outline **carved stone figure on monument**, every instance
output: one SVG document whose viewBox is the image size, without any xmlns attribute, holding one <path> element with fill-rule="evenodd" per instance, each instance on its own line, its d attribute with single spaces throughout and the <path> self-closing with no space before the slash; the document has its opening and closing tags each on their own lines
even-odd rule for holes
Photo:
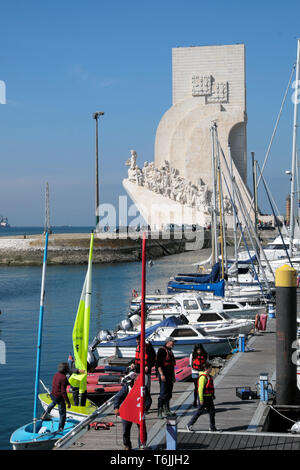
<svg viewBox="0 0 300 470">
<path fill-rule="evenodd" d="M 144 186 L 144 176 L 142 170 L 138 167 L 136 167 L 136 184 L 140 186 Z"/>
<path fill-rule="evenodd" d="M 129 166 L 128 173 L 128 177 L 129 181 L 135 182 L 137 177 L 137 168 L 138 168 L 136 164 L 137 155 L 136 151 L 132 150 L 131 151 L 131 157 L 126 161 L 125 165 L 128 166 Z"/>
</svg>

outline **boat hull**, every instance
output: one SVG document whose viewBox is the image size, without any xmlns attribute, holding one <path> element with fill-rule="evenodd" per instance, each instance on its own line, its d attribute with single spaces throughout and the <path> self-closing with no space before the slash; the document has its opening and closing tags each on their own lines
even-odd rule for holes
<svg viewBox="0 0 300 470">
<path fill-rule="evenodd" d="M 59 420 L 54 418 L 52 420 L 46 421 L 37 420 L 35 432 L 34 431 L 34 426 L 33 422 L 27 424 L 19 428 L 11 435 L 10 442 L 13 450 L 51 450 L 57 441 L 63 437 L 75 427 L 80 422 L 77 420 L 67 420 L 63 431 L 58 431 L 59 425 Z"/>
<path fill-rule="evenodd" d="M 198 339 L 180 340 L 176 340 L 173 350 L 173 353 L 176 359 L 182 358 L 190 354 L 195 344 L 202 343 L 204 348 L 209 356 L 225 356 L 231 353 L 237 342 L 224 338 L 220 338 L 219 341 L 215 341 L 211 342 L 197 338 Z M 136 346 L 105 346 L 104 344 L 97 346 L 97 352 L 100 358 L 104 357 L 108 357 L 116 355 L 119 357 L 128 358 L 134 358 L 135 356 Z M 157 353 L 159 348 L 165 345 L 165 340 L 158 341 L 154 340 L 150 341 Z"/>
<path fill-rule="evenodd" d="M 96 411 L 97 407 L 92 403 L 88 400 L 86 400 L 86 406 L 74 406 L 73 397 L 71 393 L 68 396 L 71 404 L 71 408 L 67 408 L 66 412 L 67 414 L 67 418 L 76 420 L 81 421 L 91 414 Z M 48 393 L 39 394 L 39 399 L 44 410 L 46 411 L 47 408 L 52 401 L 50 396 Z M 51 410 L 50 415 L 55 418 L 59 418 L 59 413 L 58 404 Z"/>
</svg>

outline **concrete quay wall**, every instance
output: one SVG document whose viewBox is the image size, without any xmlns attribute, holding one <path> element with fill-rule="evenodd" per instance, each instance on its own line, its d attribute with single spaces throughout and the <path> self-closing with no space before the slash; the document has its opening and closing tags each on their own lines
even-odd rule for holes
<svg viewBox="0 0 300 470">
<path fill-rule="evenodd" d="M 142 253 L 142 234 L 111 234 L 102 234 L 95 234 L 94 242 L 93 263 L 110 263 L 121 262 L 140 261 Z M 0 239 L 0 265 L 42 265 L 45 238 L 44 235 L 26 235 L 28 236 L 2 237 Z M 87 264 L 90 239 L 90 234 L 52 234 L 49 236 L 48 249 L 48 264 L 57 265 L 61 264 L 66 265 Z M 182 252 L 186 250 L 186 241 L 182 238 L 172 236 L 165 240 L 162 235 L 154 234 L 148 236 L 147 243 L 147 259 L 151 259 Z"/>
</svg>

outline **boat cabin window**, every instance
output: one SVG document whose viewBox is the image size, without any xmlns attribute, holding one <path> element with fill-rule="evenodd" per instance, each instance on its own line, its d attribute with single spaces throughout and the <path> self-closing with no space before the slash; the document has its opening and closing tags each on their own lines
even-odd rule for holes
<svg viewBox="0 0 300 470">
<path fill-rule="evenodd" d="M 198 310 L 199 308 L 197 303 L 196 300 L 184 300 L 183 303 L 184 308 L 190 310 Z"/>
<path fill-rule="evenodd" d="M 239 306 L 235 304 L 225 303 L 223 305 L 224 310 L 226 310 L 231 309 L 229 310 L 238 309 L 239 307 Z"/>
<path fill-rule="evenodd" d="M 222 317 L 217 313 L 212 313 L 208 314 L 202 313 L 197 320 L 197 322 L 205 322 L 218 321 L 222 320 Z"/>
<path fill-rule="evenodd" d="M 197 333 L 191 328 L 179 328 L 175 330 L 174 330 L 172 334 L 170 335 L 173 337 L 197 337 Z"/>
</svg>

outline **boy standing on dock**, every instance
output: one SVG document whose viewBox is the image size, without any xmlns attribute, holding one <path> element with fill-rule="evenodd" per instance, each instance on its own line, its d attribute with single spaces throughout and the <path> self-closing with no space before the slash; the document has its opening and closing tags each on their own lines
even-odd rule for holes
<svg viewBox="0 0 300 470">
<path fill-rule="evenodd" d="M 199 373 L 198 387 L 199 403 L 198 408 L 190 420 L 186 427 L 188 431 L 193 431 L 192 426 L 203 413 L 206 409 L 209 414 L 210 422 L 210 427 L 209 431 L 217 431 L 215 424 L 215 409 L 213 401 L 215 397 L 214 392 L 214 387 L 213 378 L 211 375 L 212 367 L 211 363 L 207 362 L 206 361 L 203 372 Z"/>
</svg>

